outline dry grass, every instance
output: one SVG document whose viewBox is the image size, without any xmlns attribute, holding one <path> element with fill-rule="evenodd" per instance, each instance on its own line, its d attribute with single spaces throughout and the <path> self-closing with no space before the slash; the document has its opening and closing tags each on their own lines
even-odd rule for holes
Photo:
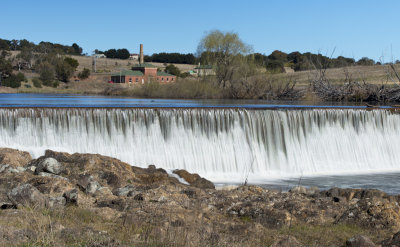
<svg viewBox="0 0 400 247">
<path fill-rule="evenodd" d="M 232 234 L 228 228 L 215 228 L 211 233 L 206 231 L 198 224 L 194 227 L 189 227 L 185 225 L 178 227 L 167 226 L 155 217 L 146 222 L 137 220 L 125 222 L 123 212 L 120 217 L 107 217 L 107 208 L 98 209 L 80 208 L 72 206 L 64 209 L 25 208 L 14 210 L 0 211 L 0 246 L 113 246 L 117 243 L 121 246 L 270 246 L 278 237 L 293 236 L 307 246 L 343 246 L 346 240 L 357 234 L 363 234 L 371 237 L 376 244 L 391 235 L 386 231 L 360 228 L 354 225 L 338 224 L 317 225 L 307 224 L 295 224 L 291 227 L 275 228 L 266 228 L 248 237 L 231 236 L 229 240 L 221 236 Z M 252 219 L 244 219 L 243 224 L 257 228 Z M 169 217 L 168 212 L 162 217 Z"/>
</svg>

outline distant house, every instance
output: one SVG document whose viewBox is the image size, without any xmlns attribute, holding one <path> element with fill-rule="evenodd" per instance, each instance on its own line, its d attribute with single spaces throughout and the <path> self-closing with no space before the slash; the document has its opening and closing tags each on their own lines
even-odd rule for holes
<svg viewBox="0 0 400 247">
<path fill-rule="evenodd" d="M 129 59 L 132 60 L 139 60 L 139 54 L 130 54 L 130 55 Z"/>
<path fill-rule="evenodd" d="M 94 54 L 93 57 L 96 58 L 105 58 L 107 57 L 103 54 Z"/>
<path fill-rule="evenodd" d="M 199 76 L 203 76 L 214 75 L 215 73 L 213 69 L 213 66 L 211 65 L 201 65 L 199 64 L 198 66 L 194 68 L 197 72 L 198 77 Z"/>
<path fill-rule="evenodd" d="M 169 74 L 165 72 L 157 71 L 157 67 L 151 64 L 137 64 L 133 66 L 132 70 L 127 70 L 115 73 L 111 75 L 111 80 L 115 83 L 141 84 L 147 83 L 153 81 L 157 81 L 161 83 L 170 83 L 176 81 L 176 76 Z"/>
</svg>

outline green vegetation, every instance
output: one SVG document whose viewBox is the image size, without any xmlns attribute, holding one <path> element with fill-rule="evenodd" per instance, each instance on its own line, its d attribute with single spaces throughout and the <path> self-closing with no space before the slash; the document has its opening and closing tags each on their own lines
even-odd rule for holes
<svg viewBox="0 0 400 247">
<path fill-rule="evenodd" d="M 78 78 L 81 79 L 87 79 L 90 75 L 90 70 L 86 68 L 85 68 L 80 72 L 78 74 Z"/>
<path fill-rule="evenodd" d="M 170 64 L 166 66 L 165 71 L 167 73 L 174 75 L 178 77 L 180 76 L 181 72 L 179 69 L 179 68 L 172 64 Z"/>
<path fill-rule="evenodd" d="M 43 41 L 36 45 L 36 44 L 25 39 L 19 40 L 12 40 L 0 39 L 0 50 L 25 51 L 31 51 L 39 53 L 55 53 L 73 55 L 82 55 L 82 48 L 74 42 L 71 46 L 48 42 Z"/>
<path fill-rule="evenodd" d="M 32 80 L 34 87 L 38 88 L 42 88 L 42 81 L 38 78 L 33 78 Z"/>
<path fill-rule="evenodd" d="M 107 58 L 122 59 L 128 59 L 130 56 L 130 54 L 128 50 L 124 48 L 125 49 L 110 49 L 108 50 L 103 52 L 98 50 L 95 51 L 96 54 L 104 54 Z"/>
<path fill-rule="evenodd" d="M 144 56 L 145 63 L 146 62 L 154 62 L 167 63 L 186 64 L 194 64 L 196 63 L 196 59 L 194 55 L 190 53 L 186 54 L 176 53 L 156 53 L 150 56 Z"/>
</svg>

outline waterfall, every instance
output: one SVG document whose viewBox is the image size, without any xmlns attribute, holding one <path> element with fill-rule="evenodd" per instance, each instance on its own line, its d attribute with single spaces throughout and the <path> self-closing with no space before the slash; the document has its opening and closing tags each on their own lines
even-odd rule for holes
<svg viewBox="0 0 400 247">
<path fill-rule="evenodd" d="M 264 179 L 289 176 L 307 176 L 329 174 L 365 173 L 400 170 L 400 115 L 384 110 L 324 109 L 291 110 L 287 109 L 270 110 L 222 109 L 165 109 L 113 108 L 107 109 L 85 108 L 54 109 L 50 108 L 2 108 L 0 112 L 0 147 L 9 147 L 28 151 L 35 157 L 42 155 L 46 149 L 65 152 L 94 153 L 115 157 L 132 165 L 146 167 L 151 164 L 170 170 L 180 168 L 197 173 L 216 182 L 242 182 L 248 175 L 250 179 Z"/>
</svg>

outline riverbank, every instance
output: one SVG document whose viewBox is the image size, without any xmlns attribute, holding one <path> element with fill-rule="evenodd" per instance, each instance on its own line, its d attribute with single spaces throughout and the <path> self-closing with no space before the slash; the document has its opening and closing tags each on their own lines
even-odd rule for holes
<svg viewBox="0 0 400 247">
<path fill-rule="evenodd" d="M 254 186 L 242 186 L 215 190 L 210 182 L 194 174 L 181 170 L 172 175 L 154 166 L 145 169 L 132 166 L 113 158 L 92 154 L 71 154 L 47 151 L 44 156 L 34 159 L 26 152 L 10 149 L 0 149 L 0 245 L 13 246 L 41 245 L 54 246 L 232 246 L 342 246 L 359 241 L 370 241 L 370 246 L 374 246 L 371 242 L 385 246 L 397 245 L 400 228 L 400 197 L 375 190 L 345 189 L 334 188 L 324 191 L 314 188 L 293 187 L 288 193 Z"/>
</svg>

